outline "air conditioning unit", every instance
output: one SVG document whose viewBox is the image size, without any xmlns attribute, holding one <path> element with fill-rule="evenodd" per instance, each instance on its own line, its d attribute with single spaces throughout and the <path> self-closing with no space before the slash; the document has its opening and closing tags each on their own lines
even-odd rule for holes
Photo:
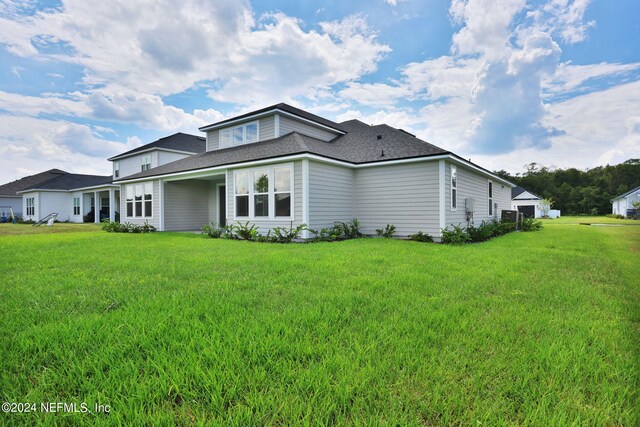
<svg viewBox="0 0 640 427">
<path fill-rule="evenodd" d="M 468 213 L 474 213 L 474 199 L 472 198 L 466 198 L 465 201 L 465 212 Z"/>
</svg>

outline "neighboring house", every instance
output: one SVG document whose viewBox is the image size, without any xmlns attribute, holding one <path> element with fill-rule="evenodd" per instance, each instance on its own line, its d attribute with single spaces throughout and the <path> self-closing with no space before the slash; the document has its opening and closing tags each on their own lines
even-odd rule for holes
<svg viewBox="0 0 640 427">
<path fill-rule="evenodd" d="M 37 221 L 52 213 L 58 213 L 57 221 L 83 222 L 83 216 L 95 209 L 96 202 L 99 210 L 109 217 L 115 219 L 115 213 L 117 209 L 117 199 L 116 194 L 118 186 L 111 183 L 112 179 L 111 175 L 105 176 L 74 174 L 65 172 L 59 174 L 48 180 L 21 191 L 17 192 L 22 198 L 23 205 L 22 210 L 24 219 Z M 95 215 L 95 221 L 99 222 L 99 216 Z"/>
<path fill-rule="evenodd" d="M 122 221 L 141 223 L 147 221 L 161 230 L 196 230 L 211 221 L 221 224 L 249 222 L 258 226 L 262 232 L 277 226 L 296 226 L 303 223 L 314 229 L 332 226 L 336 221 L 360 220 L 364 234 L 375 234 L 375 229 L 393 223 L 398 236 L 406 236 L 421 230 L 438 238 L 441 229 L 454 224 L 466 224 L 468 218 L 475 223 L 500 216 L 500 210 L 511 208 L 511 183 L 448 151 L 423 141 L 404 131 L 383 124 L 374 126 L 355 120 L 337 123 L 285 104 L 279 104 L 199 128 L 206 134 L 206 152 L 191 156 L 130 175 L 122 173 L 113 181 L 121 186 Z M 122 159 L 122 155 L 109 160 Z"/>
<path fill-rule="evenodd" d="M 611 200 L 612 206 L 612 213 L 625 216 L 629 216 L 629 210 L 634 210 L 633 203 L 640 201 L 640 187 L 637 187 L 616 197 Z"/>
<path fill-rule="evenodd" d="M 23 213 L 23 197 L 17 192 L 33 187 L 50 180 L 62 174 L 66 174 L 67 172 L 57 169 L 52 169 L 47 171 L 25 177 L 0 186 L 0 216 L 8 216 L 9 207 L 12 210 L 15 216 L 21 217 Z"/>
<path fill-rule="evenodd" d="M 526 218 L 541 218 L 543 215 L 541 203 L 542 202 L 542 198 L 519 186 L 511 188 L 512 209 L 522 213 Z"/>
<path fill-rule="evenodd" d="M 113 179 L 143 171 L 205 151 L 206 143 L 205 138 L 181 133 L 176 133 L 111 158 L 113 174 L 108 176 L 72 174 L 61 170 L 55 169 L 31 176 L 0 186 L 0 206 L 11 206 L 16 214 L 27 220 L 39 220 L 51 213 L 57 213 L 59 221 L 82 222 L 85 215 L 93 211 L 94 222 L 99 222 L 101 218 L 118 219 L 120 211 L 120 186 L 112 183 Z"/>
</svg>

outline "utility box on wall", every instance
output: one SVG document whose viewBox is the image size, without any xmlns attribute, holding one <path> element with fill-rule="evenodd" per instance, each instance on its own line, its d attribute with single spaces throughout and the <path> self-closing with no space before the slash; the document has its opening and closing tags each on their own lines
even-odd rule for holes
<svg viewBox="0 0 640 427">
<path fill-rule="evenodd" d="M 468 213 L 474 213 L 474 199 L 472 198 L 466 198 L 465 201 L 465 212 Z"/>
</svg>

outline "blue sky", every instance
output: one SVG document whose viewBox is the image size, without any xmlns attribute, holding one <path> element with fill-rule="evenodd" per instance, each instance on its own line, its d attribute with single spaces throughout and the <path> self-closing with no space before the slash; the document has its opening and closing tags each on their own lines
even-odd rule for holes
<svg viewBox="0 0 640 427">
<path fill-rule="evenodd" d="M 44 1 L 0 0 L 0 183 L 54 167 L 78 173 L 110 174 L 108 157 L 175 132 L 199 133 L 196 128 L 237 114 L 284 101 L 337 121 L 356 118 L 371 124 L 384 123 L 408 130 L 424 139 L 493 170 L 523 172 L 523 165 L 534 161 L 547 166 L 588 168 L 640 157 L 640 4 L 635 0 L 604 1 L 576 0 L 419 0 L 285 1 L 264 0 L 259 2 L 186 0 L 145 1 L 111 0 L 107 2 L 80 0 Z"/>
</svg>

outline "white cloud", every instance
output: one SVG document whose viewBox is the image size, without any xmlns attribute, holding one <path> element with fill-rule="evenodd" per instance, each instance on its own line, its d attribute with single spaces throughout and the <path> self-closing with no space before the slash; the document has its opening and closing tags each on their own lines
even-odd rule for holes
<svg viewBox="0 0 640 427">
<path fill-rule="evenodd" d="M 50 120 L 27 117 L 0 115 L 0 182 L 7 182 L 17 178 L 16 173 L 18 167 L 26 168 L 30 171 L 37 172 L 55 167 L 71 172 L 93 174 L 110 174 L 109 164 L 105 159 L 111 155 L 131 149 L 136 141 L 124 144 L 96 137 L 88 126 L 57 120 Z"/>
<path fill-rule="evenodd" d="M 543 87 L 553 94 L 560 94 L 572 91 L 578 89 L 584 84 L 591 80 L 606 77 L 617 77 L 640 69 L 640 63 L 631 63 L 627 64 L 602 62 L 604 63 L 581 65 L 573 65 L 569 63 L 560 64 L 556 70 L 554 75 L 548 78 L 543 81 Z"/>
</svg>

